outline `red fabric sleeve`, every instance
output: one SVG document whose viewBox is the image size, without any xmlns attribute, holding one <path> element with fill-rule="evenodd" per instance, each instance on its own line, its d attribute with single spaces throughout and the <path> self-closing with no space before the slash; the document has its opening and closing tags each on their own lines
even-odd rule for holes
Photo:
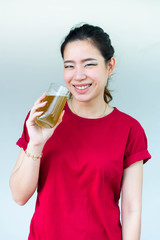
<svg viewBox="0 0 160 240">
<path fill-rule="evenodd" d="M 126 147 L 125 151 L 124 162 L 124 166 L 122 167 L 126 168 L 128 167 L 135 162 L 143 160 L 143 164 L 145 164 L 151 157 L 151 156 L 147 149 L 148 145 L 147 142 L 147 138 L 143 128 L 142 127 L 137 121 L 136 123 L 130 130 Z"/>
<path fill-rule="evenodd" d="M 26 122 L 29 116 L 30 112 L 27 114 L 27 116 L 24 123 L 22 135 L 21 136 L 16 143 L 19 147 L 23 148 L 24 152 L 26 150 L 29 140 L 28 130 L 27 129 Z"/>
</svg>

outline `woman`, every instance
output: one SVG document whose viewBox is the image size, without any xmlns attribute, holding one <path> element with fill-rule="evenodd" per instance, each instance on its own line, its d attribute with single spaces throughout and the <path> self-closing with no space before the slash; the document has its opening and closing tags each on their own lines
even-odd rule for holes
<svg viewBox="0 0 160 240">
<path fill-rule="evenodd" d="M 141 228 L 142 178 L 143 164 L 151 157 L 147 149 L 147 141 L 145 133 L 139 122 L 130 116 L 109 105 L 112 97 L 108 89 L 108 78 L 112 74 L 115 65 L 114 50 L 108 35 L 100 27 L 85 24 L 71 30 L 61 46 L 61 53 L 64 60 L 64 80 L 71 95 L 57 124 L 53 129 L 47 129 L 37 126 L 35 122 L 36 117 L 43 113 L 37 110 L 46 104 L 42 102 L 45 96 L 41 96 L 34 105 L 26 119 L 22 136 L 17 143 L 21 148 L 19 156 L 10 178 L 10 186 L 14 200 L 21 205 L 25 204 L 33 194 L 38 186 L 38 192 L 36 206 L 30 227 L 29 240 L 54 240 L 71 239 L 82 240 L 139 240 Z M 122 192 L 121 210 L 122 226 L 120 220 L 119 199 Z"/>
</svg>

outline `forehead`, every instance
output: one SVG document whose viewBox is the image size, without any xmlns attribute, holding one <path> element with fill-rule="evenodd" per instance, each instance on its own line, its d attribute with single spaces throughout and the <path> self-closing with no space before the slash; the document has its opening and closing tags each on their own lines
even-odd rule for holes
<svg viewBox="0 0 160 240">
<path fill-rule="evenodd" d="M 64 60 L 70 59 L 84 58 L 103 58 L 98 48 L 89 40 L 75 40 L 77 41 L 70 42 L 67 44 L 64 50 Z"/>
</svg>

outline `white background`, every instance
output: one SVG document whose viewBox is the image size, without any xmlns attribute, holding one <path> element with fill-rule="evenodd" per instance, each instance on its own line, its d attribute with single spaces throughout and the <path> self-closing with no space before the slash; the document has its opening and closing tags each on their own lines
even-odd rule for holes
<svg viewBox="0 0 160 240">
<path fill-rule="evenodd" d="M 9 176 L 14 166 L 19 152 L 19 148 L 15 144 L 21 134 L 24 120 L 27 113 L 30 109 L 35 101 L 48 87 L 49 83 L 54 81 L 63 82 L 63 62 L 61 58 L 59 49 L 61 42 L 72 26 L 81 22 L 85 22 L 102 27 L 110 36 L 115 50 L 115 56 L 117 61 L 115 70 L 110 83 L 110 87 L 113 91 L 113 98 L 112 105 L 136 118 L 141 124 L 145 130 L 148 140 L 148 145 L 152 158 L 144 167 L 143 199 L 142 222 L 142 229 L 141 240 L 155 240 L 160 239 L 159 221 L 160 207 L 160 193 L 159 189 L 160 179 L 159 166 L 160 168 L 160 98 L 159 94 L 160 90 L 160 29 L 159 25 L 160 21 L 160 0 L 98 0 L 100 1 L 82 0 L 78 1 L 72 0 L 65 1 L 37 0 L 0 0 L 0 98 L 1 113 L 0 124 L 1 128 L 0 135 L 0 188 L 1 192 L 0 203 L 0 239 L 5 240 L 9 240 L 13 239 L 20 240 L 27 239 L 30 221 L 34 210 L 36 195 L 24 206 L 18 206 L 12 199 L 9 187 Z"/>
</svg>

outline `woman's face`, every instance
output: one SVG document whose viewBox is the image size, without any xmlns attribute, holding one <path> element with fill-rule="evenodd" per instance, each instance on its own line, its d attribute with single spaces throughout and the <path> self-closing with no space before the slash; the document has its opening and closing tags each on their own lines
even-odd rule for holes
<svg viewBox="0 0 160 240">
<path fill-rule="evenodd" d="M 77 40 L 67 44 L 64 50 L 64 79 L 67 87 L 77 101 L 89 101 L 93 99 L 100 100 L 104 99 L 104 89 L 107 83 L 108 77 L 112 72 L 110 68 L 110 64 L 106 64 L 104 58 L 101 54 L 99 50 L 88 40 Z"/>
</svg>

